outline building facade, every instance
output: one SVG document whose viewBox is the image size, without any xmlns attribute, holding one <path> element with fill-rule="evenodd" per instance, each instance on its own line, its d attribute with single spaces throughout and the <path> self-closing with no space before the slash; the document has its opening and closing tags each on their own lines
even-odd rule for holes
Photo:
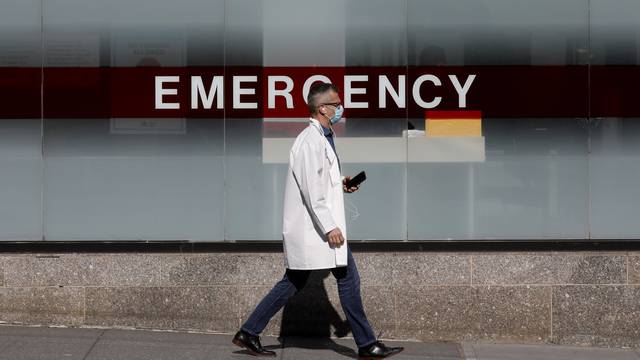
<svg viewBox="0 0 640 360">
<path fill-rule="evenodd" d="M 68 0 L 53 2 L 6 0 L 0 6 L 0 242 L 3 247 L 3 321 L 48 324 L 128 326 L 232 331 L 261 294 L 250 287 L 257 282 L 263 294 L 282 273 L 281 240 L 283 194 L 288 148 L 309 117 L 304 96 L 313 80 L 331 81 L 340 87 L 346 116 L 336 127 L 336 144 L 344 176 L 366 170 L 367 179 L 359 192 L 345 196 L 348 234 L 362 268 L 363 291 L 375 323 L 390 337 L 418 339 L 477 339 L 639 345 L 640 259 L 637 251 L 640 166 L 640 115 L 635 98 L 640 82 L 640 3 L 634 0 L 487 0 L 309 1 L 189 0 L 180 2 L 141 0 Z M 326 294 L 318 308 L 339 308 L 330 279 L 318 279 L 313 290 Z M 302 331 L 285 311 L 270 331 Z M 341 326 L 339 309 L 334 322 L 311 327 L 317 333 Z M 303 294 L 299 302 L 319 297 Z"/>
</svg>

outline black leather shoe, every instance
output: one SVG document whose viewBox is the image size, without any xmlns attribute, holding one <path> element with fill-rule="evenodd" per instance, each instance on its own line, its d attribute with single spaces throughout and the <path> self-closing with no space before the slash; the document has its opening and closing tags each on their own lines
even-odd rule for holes
<svg viewBox="0 0 640 360">
<path fill-rule="evenodd" d="M 392 356 L 404 350 L 404 347 L 388 347 L 379 341 L 377 341 L 372 344 L 362 348 L 359 348 L 358 353 L 358 360 L 371 360 L 385 358 Z"/>
<path fill-rule="evenodd" d="M 276 356 L 276 353 L 273 351 L 265 349 L 261 344 L 258 336 L 254 336 L 240 329 L 235 335 L 232 341 L 235 345 L 246 349 L 251 355 L 260 356 Z"/>
</svg>

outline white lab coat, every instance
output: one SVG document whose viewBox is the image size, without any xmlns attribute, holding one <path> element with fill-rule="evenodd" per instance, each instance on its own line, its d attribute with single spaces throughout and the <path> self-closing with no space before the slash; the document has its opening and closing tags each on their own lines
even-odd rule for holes
<svg viewBox="0 0 640 360">
<path fill-rule="evenodd" d="M 326 137 L 318 120 L 310 118 L 309 126 L 298 135 L 289 153 L 289 166 L 285 186 L 283 222 L 283 234 L 285 261 L 285 267 L 292 269 L 316 269 L 333 268 L 347 265 L 347 236 L 342 181 L 337 157 Z M 338 247 L 330 247 L 326 233 L 339 226 L 345 240 L 344 244 Z"/>
</svg>

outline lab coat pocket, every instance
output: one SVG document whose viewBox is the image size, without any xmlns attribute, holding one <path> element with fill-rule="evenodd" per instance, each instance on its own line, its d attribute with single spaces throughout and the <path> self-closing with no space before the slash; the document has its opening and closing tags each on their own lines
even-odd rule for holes
<svg viewBox="0 0 640 360">
<path fill-rule="evenodd" d="M 331 148 L 327 147 L 326 149 L 326 154 L 329 164 L 329 175 L 332 186 L 336 186 L 341 184 L 341 177 L 339 167 L 337 163 L 337 158 L 335 154 Z"/>
<path fill-rule="evenodd" d="M 333 165 L 330 171 L 330 175 L 332 184 L 333 186 L 337 186 L 341 184 L 342 183 L 339 169 L 337 165 Z"/>
</svg>

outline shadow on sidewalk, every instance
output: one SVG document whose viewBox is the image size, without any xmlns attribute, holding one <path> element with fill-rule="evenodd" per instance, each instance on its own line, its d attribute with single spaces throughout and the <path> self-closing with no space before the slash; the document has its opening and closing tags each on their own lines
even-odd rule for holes
<svg viewBox="0 0 640 360">
<path fill-rule="evenodd" d="M 290 347 L 314 349 L 329 349 L 346 356 L 357 358 L 357 354 L 354 349 L 337 343 L 331 338 L 332 333 L 338 337 L 343 337 L 351 332 L 349 324 L 334 307 L 329 298 L 327 290 L 323 282 L 325 278 L 336 281 L 329 269 L 313 270 L 305 287 L 288 301 L 283 310 L 280 334 L 278 338 L 283 348 Z"/>
</svg>

